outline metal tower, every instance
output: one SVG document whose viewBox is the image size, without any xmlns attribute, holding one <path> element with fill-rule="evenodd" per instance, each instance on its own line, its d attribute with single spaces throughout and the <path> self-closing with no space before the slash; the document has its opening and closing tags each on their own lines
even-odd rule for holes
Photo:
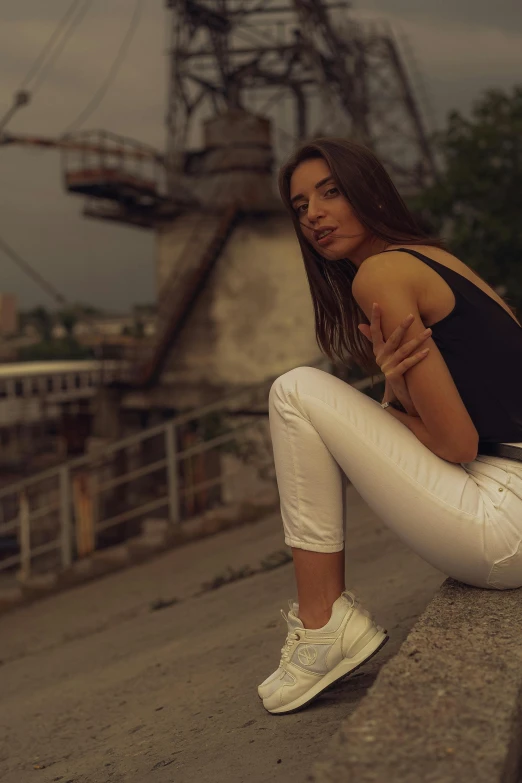
<svg viewBox="0 0 522 783">
<path fill-rule="evenodd" d="M 187 151 L 197 145 L 198 126 L 202 120 L 231 109 L 240 108 L 271 118 L 275 132 L 275 159 L 279 162 L 298 141 L 320 134 L 345 136 L 365 143 L 377 153 L 403 193 L 414 192 L 431 181 L 437 170 L 426 129 L 403 55 L 389 25 L 358 22 L 346 0 L 166 0 L 170 15 L 170 79 L 167 120 L 168 134 L 166 156 L 169 180 L 173 189 L 182 174 Z"/>
</svg>

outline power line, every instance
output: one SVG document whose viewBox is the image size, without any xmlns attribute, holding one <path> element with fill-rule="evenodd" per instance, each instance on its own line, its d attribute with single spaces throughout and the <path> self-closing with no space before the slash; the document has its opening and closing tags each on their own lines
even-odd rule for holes
<svg viewBox="0 0 522 783">
<path fill-rule="evenodd" d="M 24 106 L 30 103 L 32 95 L 44 80 L 53 64 L 61 54 L 73 31 L 82 20 L 92 0 L 85 0 L 85 5 L 79 6 L 84 0 L 73 0 L 66 13 L 58 23 L 50 37 L 23 80 L 19 88 L 15 92 L 12 105 L 0 122 L 0 133 L 4 129 L 15 113 Z M 65 27 L 65 35 L 54 51 L 51 50 Z M 35 75 L 36 81 L 31 90 L 26 89 Z M 49 51 L 51 55 L 45 66 L 43 64 Z"/>
<path fill-rule="evenodd" d="M 50 296 L 61 305 L 68 304 L 67 300 L 62 294 L 26 261 L 0 236 L 0 249 L 27 275 L 32 279 Z"/>
<path fill-rule="evenodd" d="M 47 55 L 48 50 L 51 50 L 55 41 L 61 33 L 62 29 L 67 23 L 75 11 L 77 6 L 81 4 L 82 0 L 73 0 L 62 18 L 58 23 L 56 27 L 40 53 L 29 70 L 21 84 L 18 90 L 23 90 L 27 88 L 34 75 L 37 74 Z"/>
<path fill-rule="evenodd" d="M 27 275 L 60 305 L 64 307 L 68 306 L 75 311 L 78 306 L 73 306 L 71 302 L 64 296 L 48 281 L 38 272 L 24 259 L 0 236 L 0 249 Z M 94 333 L 103 337 L 103 333 L 100 326 L 96 323 L 95 316 L 83 313 L 82 318 L 93 327 Z M 103 346 L 94 346 L 95 357 L 99 355 L 99 351 L 103 350 Z"/>
<path fill-rule="evenodd" d="M 45 65 L 37 76 L 35 83 L 32 88 L 33 93 L 38 89 L 45 79 L 56 61 L 60 56 L 75 30 L 82 21 L 90 7 L 92 0 L 84 0 L 82 5 L 77 8 L 75 14 L 70 21 L 69 25 L 62 39 L 57 46 Z"/>
<path fill-rule="evenodd" d="M 98 89 L 93 97 L 86 107 L 63 133 L 65 135 L 81 126 L 95 110 L 99 105 L 105 96 L 112 82 L 116 77 L 119 69 L 124 59 L 140 20 L 142 10 L 143 0 L 136 0 L 135 8 L 126 34 L 119 48 L 115 58 L 104 81 Z"/>
</svg>

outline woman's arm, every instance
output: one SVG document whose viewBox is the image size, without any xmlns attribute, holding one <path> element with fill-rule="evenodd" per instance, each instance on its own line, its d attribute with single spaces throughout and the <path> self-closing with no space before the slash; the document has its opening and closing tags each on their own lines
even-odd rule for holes
<svg viewBox="0 0 522 783">
<path fill-rule="evenodd" d="M 408 392 L 406 386 L 406 396 L 401 399 L 400 400 L 386 378 L 385 385 L 385 389 L 383 398 L 381 404 L 387 402 L 398 402 L 401 406 L 405 413 L 411 416 L 419 417 L 419 415 Z"/>
<path fill-rule="evenodd" d="M 434 440 L 423 423 L 420 417 L 416 416 L 411 416 L 401 412 L 389 406 L 386 410 L 395 418 L 409 428 L 420 441 L 438 456 L 445 460 L 457 464 L 461 464 L 450 455 L 447 454 L 444 449 L 439 446 Z"/>
<path fill-rule="evenodd" d="M 478 432 L 464 403 L 441 353 L 434 341 L 430 339 L 426 344 L 430 351 L 426 358 L 412 366 L 404 376 L 409 394 L 419 414 L 419 418 L 393 411 L 393 415 L 413 432 L 428 448 L 441 457 L 457 464 L 474 460 L 477 453 L 479 438 Z M 399 260 L 382 262 L 378 256 L 366 260 L 359 270 L 352 286 L 353 296 L 369 320 L 372 312 L 372 302 L 378 301 L 381 314 L 382 338 L 387 341 L 396 328 L 410 312 L 414 317 L 405 339 L 413 339 L 423 331 L 424 326 L 418 306 L 416 289 L 409 275 L 402 274 Z"/>
</svg>

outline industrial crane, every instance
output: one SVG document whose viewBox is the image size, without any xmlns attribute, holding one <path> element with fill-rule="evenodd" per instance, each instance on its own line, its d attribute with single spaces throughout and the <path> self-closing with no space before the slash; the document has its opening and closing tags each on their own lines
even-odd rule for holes
<svg viewBox="0 0 522 783">
<path fill-rule="evenodd" d="M 15 146 L 59 150 L 62 154 L 62 171 L 64 186 L 67 192 L 86 196 L 93 201 L 106 202 L 104 206 L 95 208 L 86 206 L 84 213 L 90 216 L 104 217 L 145 226 L 149 223 L 153 213 L 167 200 L 165 194 L 165 165 L 163 155 L 151 146 L 104 130 L 79 132 L 58 138 L 0 133 L 0 147 Z"/>
<path fill-rule="evenodd" d="M 5 133 L 0 133 L 0 146 L 12 145 L 25 146 L 33 146 L 73 151 L 98 153 L 102 155 L 110 153 L 131 159 L 153 159 L 162 164 L 164 160 L 164 156 L 153 148 L 136 141 L 105 131 L 89 131 L 55 138 Z M 96 135 L 100 141 L 89 141 L 89 137 L 93 139 Z M 114 146 L 109 146 L 111 141 Z"/>
</svg>

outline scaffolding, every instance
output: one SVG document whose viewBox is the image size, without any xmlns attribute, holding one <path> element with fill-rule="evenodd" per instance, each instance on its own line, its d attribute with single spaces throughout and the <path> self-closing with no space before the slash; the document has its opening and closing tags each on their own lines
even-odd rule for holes
<svg viewBox="0 0 522 783">
<path fill-rule="evenodd" d="M 340 135 L 365 143 L 377 153 L 403 193 L 419 191 L 436 177 L 436 165 L 425 120 L 418 101 L 414 84 L 390 25 L 385 23 L 361 22 L 352 11 L 350 3 L 340 0 L 166 0 L 171 16 L 167 159 L 168 187 L 175 184 L 202 120 L 228 110 L 242 108 L 271 118 L 276 130 L 275 160 L 278 164 L 298 142 L 319 134 Z"/>
</svg>

